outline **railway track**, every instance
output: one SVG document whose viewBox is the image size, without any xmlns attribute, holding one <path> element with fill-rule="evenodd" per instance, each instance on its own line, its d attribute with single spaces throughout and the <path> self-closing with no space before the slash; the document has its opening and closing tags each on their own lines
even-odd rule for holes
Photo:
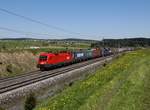
<svg viewBox="0 0 150 110">
<path fill-rule="evenodd" d="M 60 68 L 55 69 L 50 71 L 39 71 L 39 70 L 31 72 L 27 74 L 23 74 L 15 77 L 12 77 L 0 79 L 0 94 L 16 89 L 24 86 L 29 85 L 33 83 L 47 79 L 58 75 L 63 74 L 70 71 L 77 69 L 96 62 L 99 61 L 105 60 L 105 59 L 113 56 L 107 56 L 109 57 L 104 57 L 98 58 L 91 60 L 85 61 L 80 63 L 74 64 Z"/>
</svg>

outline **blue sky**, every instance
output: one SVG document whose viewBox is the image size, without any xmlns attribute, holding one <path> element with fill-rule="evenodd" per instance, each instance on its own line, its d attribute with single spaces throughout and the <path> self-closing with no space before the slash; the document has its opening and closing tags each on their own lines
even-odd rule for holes
<svg viewBox="0 0 150 110">
<path fill-rule="evenodd" d="M 0 38 L 13 37 L 23 37 L 46 38 L 73 38 L 71 37 L 78 38 L 91 39 L 114 38 L 118 38 L 141 37 L 150 37 L 150 0 L 0 0 L 0 8 L 6 9 L 13 12 L 29 17 L 33 19 L 41 21 L 45 23 L 63 28 L 69 32 L 65 32 L 51 28 L 46 27 L 23 19 L 15 16 L 10 15 L 4 12 L 0 11 L 0 27 L 4 27 L 17 30 L 30 32 L 46 34 L 50 34 L 50 36 L 38 35 L 20 34 L 8 31 L 0 30 Z M 79 33 L 81 34 L 70 34 L 69 31 Z"/>
</svg>

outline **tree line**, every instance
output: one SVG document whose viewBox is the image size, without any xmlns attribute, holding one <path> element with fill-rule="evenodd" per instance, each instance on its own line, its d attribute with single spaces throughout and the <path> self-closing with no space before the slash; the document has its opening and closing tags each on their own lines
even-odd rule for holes
<svg viewBox="0 0 150 110">
<path fill-rule="evenodd" d="M 94 43 L 91 44 L 91 47 L 149 47 L 150 45 L 150 38 L 129 38 L 127 39 L 104 39 L 101 41 Z"/>
</svg>

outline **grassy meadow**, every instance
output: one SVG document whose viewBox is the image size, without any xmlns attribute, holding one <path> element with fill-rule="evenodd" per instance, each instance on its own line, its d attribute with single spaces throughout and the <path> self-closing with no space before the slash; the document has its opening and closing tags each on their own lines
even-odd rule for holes
<svg viewBox="0 0 150 110">
<path fill-rule="evenodd" d="M 150 53 L 150 49 L 143 49 L 145 50 L 140 50 L 128 53 L 120 57 L 113 60 L 111 64 L 109 64 L 102 68 L 96 71 L 95 75 L 88 76 L 85 80 L 76 82 L 75 84 L 70 87 L 69 87 L 62 92 L 53 97 L 46 100 L 38 105 L 35 109 L 36 110 L 149 110 L 150 106 Z"/>
</svg>

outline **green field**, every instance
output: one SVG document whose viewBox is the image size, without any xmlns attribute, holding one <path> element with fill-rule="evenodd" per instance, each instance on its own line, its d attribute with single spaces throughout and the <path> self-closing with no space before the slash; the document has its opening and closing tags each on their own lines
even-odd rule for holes
<svg viewBox="0 0 150 110">
<path fill-rule="evenodd" d="M 76 82 L 74 85 L 66 89 L 62 92 L 51 98 L 50 98 L 39 104 L 35 110 L 149 110 L 150 106 L 150 50 L 146 49 L 144 50 L 139 50 L 134 52 L 128 53 L 120 57 L 113 60 L 112 63 L 98 70 L 97 70 L 96 74 L 90 76 L 85 79 L 86 80 Z"/>
<path fill-rule="evenodd" d="M 20 51 L 25 50 L 37 53 L 43 51 L 51 51 L 64 50 L 68 49 L 70 50 L 75 49 L 79 49 L 79 48 L 83 49 L 86 48 L 90 48 L 91 44 L 90 42 L 75 42 L 71 41 L 73 42 L 65 41 L 55 41 L 39 40 L 0 40 L 0 52 L 16 52 Z M 39 48 L 37 49 L 33 48 L 35 47 Z"/>
</svg>

